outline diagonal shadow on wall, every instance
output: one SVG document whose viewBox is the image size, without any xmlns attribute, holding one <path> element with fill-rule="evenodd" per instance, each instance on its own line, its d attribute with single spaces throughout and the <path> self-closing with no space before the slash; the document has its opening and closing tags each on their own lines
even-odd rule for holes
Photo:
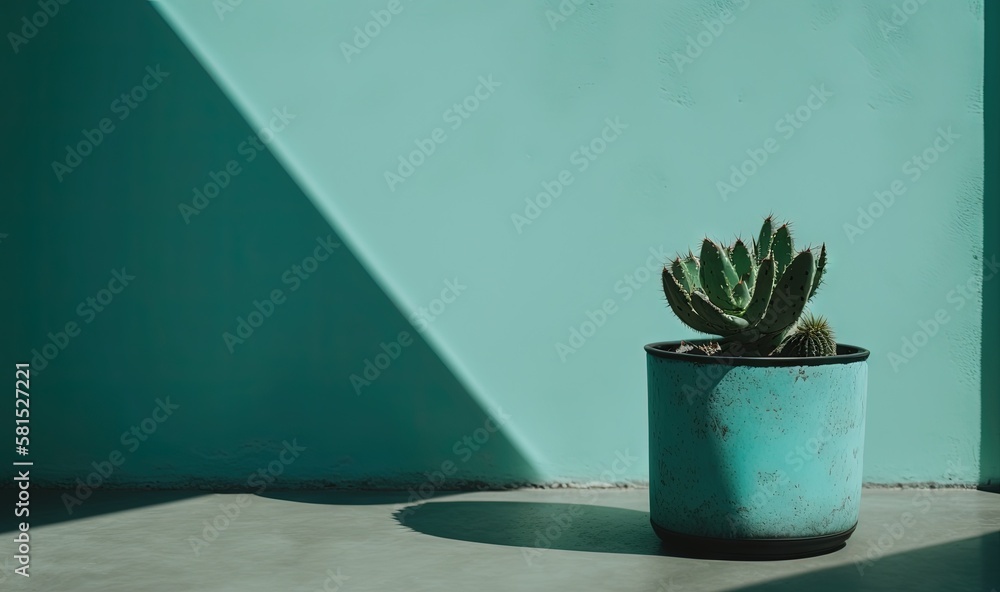
<svg viewBox="0 0 1000 592">
<path fill-rule="evenodd" d="M 457 466 L 448 483 L 532 481 L 535 473 L 521 452 L 487 420 L 500 411 L 482 408 L 396 308 L 269 152 L 253 146 L 270 135 L 253 131 L 156 11 L 146 3 L 74 3 L 63 6 L 19 46 L 0 51 L 5 87 L 0 123 L 3 134 L 0 258 L 7 283 L 0 297 L 4 309 L 0 358 L 10 365 L 32 359 L 30 447 L 32 486 L 95 489 L 114 487 L 259 490 L 259 486 L 406 488 L 450 461 Z M 0 6 L 0 22 L 16 33 L 39 6 L 26 0 Z M 275 124 L 295 126 L 293 111 Z M 195 204 L 196 187 L 209 197 Z"/>
</svg>

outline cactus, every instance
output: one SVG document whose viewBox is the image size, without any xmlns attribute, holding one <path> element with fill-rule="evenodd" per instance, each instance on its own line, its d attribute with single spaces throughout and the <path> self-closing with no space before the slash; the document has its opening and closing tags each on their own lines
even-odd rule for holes
<svg viewBox="0 0 1000 592">
<path fill-rule="evenodd" d="M 799 320 L 805 306 L 819 288 L 826 266 L 826 245 L 820 245 L 818 258 L 810 248 L 796 252 L 789 224 L 782 224 L 776 228 L 772 217 L 768 216 L 764 221 L 758 237 L 749 248 L 740 238 L 727 248 L 707 238 L 703 240 L 699 257 L 690 252 L 686 257 L 678 257 L 664 268 L 662 274 L 663 289 L 669 306 L 679 319 L 696 331 L 721 336 L 720 345 L 724 352 L 736 355 L 770 355 L 779 347 Z"/>
<path fill-rule="evenodd" d="M 804 357 L 831 356 L 836 354 L 836 343 L 832 329 L 824 317 L 807 314 L 799 322 L 795 328 L 788 336 L 775 353 L 783 357 Z"/>
</svg>

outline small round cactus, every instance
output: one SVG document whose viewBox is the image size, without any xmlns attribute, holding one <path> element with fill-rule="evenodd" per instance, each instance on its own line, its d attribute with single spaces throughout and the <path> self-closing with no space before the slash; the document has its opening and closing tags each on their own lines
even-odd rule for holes
<svg viewBox="0 0 1000 592">
<path fill-rule="evenodd" d="M 810 313 L 802 317 L 798 324 L 782 343 L 775 355 L 783 357 L 808 357 L 831 356 L 836 354 L 836 343 L 832 329 L 824 317 L 814 315 Z"/>
</svg>

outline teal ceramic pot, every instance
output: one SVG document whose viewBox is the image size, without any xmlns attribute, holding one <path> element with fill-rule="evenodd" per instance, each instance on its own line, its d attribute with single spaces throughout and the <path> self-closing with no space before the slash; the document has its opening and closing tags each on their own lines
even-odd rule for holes
<svg viewBox="0 0 1000 592">
<path fill-rule="evenodd" d="M 650 518 L 653 528 L 668 546 L 690 553 L 755 558 L 789 558 L 813 555 L 841 548 L 856 526 L 860 508 L 867 386 L 867 349 L 839 344 L 836 356 L 805 358 L 707 356 L 673 353 L 679 342 L 647 344 L 650 467 Z"/>
</svg>

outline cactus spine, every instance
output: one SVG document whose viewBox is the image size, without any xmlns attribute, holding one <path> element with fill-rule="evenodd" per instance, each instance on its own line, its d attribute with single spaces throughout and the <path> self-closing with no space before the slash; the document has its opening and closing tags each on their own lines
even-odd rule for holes
<svg viewBox="0 0 1000 592">
<path fill-rule="evenodd" d="M 803 317 L 795 328 L 781 345 L 776 354 L 785 357 L 804 357 L 831 356 L 836 354 L 836 342 L 832 329 L 824 317 L 808 314 Z"/>
</svg>

